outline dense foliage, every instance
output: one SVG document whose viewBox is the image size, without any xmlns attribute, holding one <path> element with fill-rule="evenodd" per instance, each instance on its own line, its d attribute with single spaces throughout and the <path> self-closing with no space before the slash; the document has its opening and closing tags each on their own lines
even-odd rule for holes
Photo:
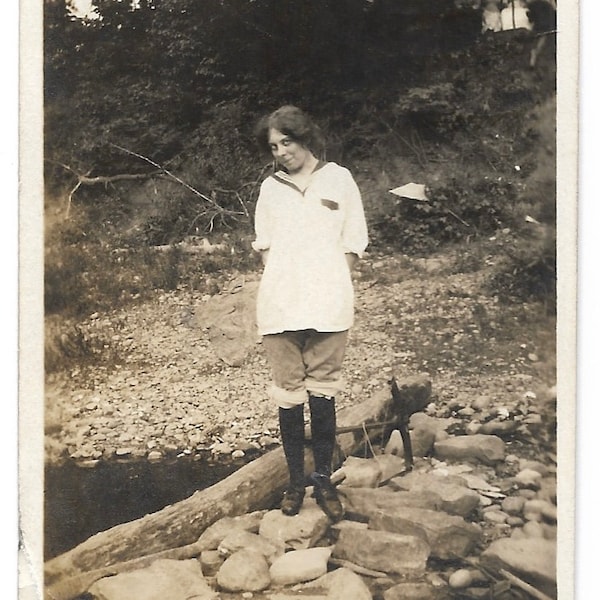
<svg viewBox="0 0 600 600">
<path fill-rule="evenodd" d="M 351 168 L 363 192 L 374 245 L 414 252 L 427 252 L 449 241 L 466 240 L 507 227 L 518 228 L 527 213 L 553 227 L 553 184 L 527 186 L 541 159 L 552 174 L 555 155 L 540 146 L 532 110 L 555 96 L 555 63 L 551 44 L 535 72 L 527 68 L 531 36 L 521 32 L 481 35 L 478 3 L 452 0 L 289 0 L 138 0 L 135 5 L 119 0 L 94 0 L 95 14 L 89 18 L 74 18 L 66 0 L 45 0 L 45 140 L 48 231 L 46 293 L 48 311 L 64 310 L 87 277 L 100 276 L 96 263 L 109 265 L 115 262 L 111 249 L 176 243 L 190 235 L 232 235 L 236 265 L 248 249 L 254 200 L 270 158 L 260 156 L 251 133 L 258 117 L 284 103 L 299 103 L 317 118 L 330 138 L 327 157 Z M 430 202 L 417 203 L 392 197 L 388 190 L 411 180 L 428 184 Z M 185 279 L 181 263 L 176 272 L 165 257 L 152 261 L 146 255 L 141 264 L 156 264 L 168 288 Z M 120 180 L 122 175 L 153 174 L 147 179 Z M 76 312 L 87 312 L 95 306 L 85 301 Z M 107 178 L 102 186 L 91 181 L 98 176 Z M 96 261 L 96 252 L 108 259 Z"/>
</svg>

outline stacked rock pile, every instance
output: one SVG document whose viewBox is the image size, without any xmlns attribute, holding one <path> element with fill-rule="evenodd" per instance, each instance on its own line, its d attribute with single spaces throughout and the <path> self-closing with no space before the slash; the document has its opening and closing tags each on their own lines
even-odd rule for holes
<svg viewBox="0 0 600 600">
<path fill-rule="evenodd" d="M 557 597 L 556 560 L 557 524 L 556 467 L 506 454 L 506 441 L 495 435 L 481 434 L 449 436 L 446 431 L 453 420 L 415 414 L 412 435 L 417 458 L 413 472 L 405 473 L 397 432 L 393 433 L 384 451 L 368 458 L 348 457 L 334 476 L 346 512 L 342 521 L 331 524 L 308 492 L 299 515 L 287 517 L 278 510 L 260 511 L 219 520 L 204 531 L 201 538 L 204 551 L 195 559 L 180 561 L 158 560 L 147 568 L 97 580 L 88 591 L 95 600 L 115 600 L 139 598 L 146 600 L 224 600 L 242 598 L 332 600 L 438 600 L 456 598 L 494 598 L 500 600 Z"/>
</svg>

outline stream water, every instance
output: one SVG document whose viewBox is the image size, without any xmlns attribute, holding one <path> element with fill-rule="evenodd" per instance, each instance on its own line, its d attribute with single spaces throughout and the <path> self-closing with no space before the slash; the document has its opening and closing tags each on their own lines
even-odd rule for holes
<svg viewBox="0 0 600 600">
<path fill-rule="evenodd" d="M 101 462 L 92 468 L 81 467 L 71 461 L 57 466 L 47 466 L 45 470 L 44 497 L 44 558 L 47 560 L 75 546 L 94 534 L 121 523 L 141 517 L 187 497 L 223 479 L 245 464 L 250 458 L 226 463 L 190 457 L 181 457 L 154 463 L 143 460 Z"/>
</svg>

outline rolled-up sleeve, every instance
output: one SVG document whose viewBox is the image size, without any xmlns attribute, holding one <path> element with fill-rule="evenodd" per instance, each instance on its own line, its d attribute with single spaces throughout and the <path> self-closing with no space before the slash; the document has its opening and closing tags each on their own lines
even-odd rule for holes
<svg viewBox="0 0 600 600">
<path fill-rule="evenodd" d="M 348 171 L 344 187 L 344 195 L 346 206 L 346 211 L 342 233 L 342 244 L 346 253 L 352 253 L 362 256 L 368 244 L 368 233 L 366 220 L 360 191 L 351 174 Z"/>
<path fill-rule="evenodd" d="M 272 225 L 269 208 L 270 201 L 266 181 L 261 186 L 255 212 L 255 221 L 254 225 L 255 231 L 255 239 L 252 243 L 252 248 L 256 251 L 263 251 L 269 249 L 271 244 Z"/>
</svg>

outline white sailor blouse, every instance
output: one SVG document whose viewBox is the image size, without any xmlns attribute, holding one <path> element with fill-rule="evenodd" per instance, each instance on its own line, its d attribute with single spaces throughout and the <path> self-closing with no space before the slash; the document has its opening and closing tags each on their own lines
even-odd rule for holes
<svg viewBox="0 0 600 600">
<path fill-rule="evenodd" d="M 255 251 L 269 250 L 257 297 L 257 322 L 259 335 L 309 329 L 325 332 L 343 331 L 352 326 L 354 314 L 353 289 L 349 267 L 345 257 L 346 252 L 362 255 L 368 243 L 367 227 L 360 192 L 349 170 L 333 162 L 321 163 L 314 169 L 306 189 L 300 189 L 284 171 L 279 171 L 262 182 L 255 214 L 255 240 L 252 245 Z"/>
</svg>

